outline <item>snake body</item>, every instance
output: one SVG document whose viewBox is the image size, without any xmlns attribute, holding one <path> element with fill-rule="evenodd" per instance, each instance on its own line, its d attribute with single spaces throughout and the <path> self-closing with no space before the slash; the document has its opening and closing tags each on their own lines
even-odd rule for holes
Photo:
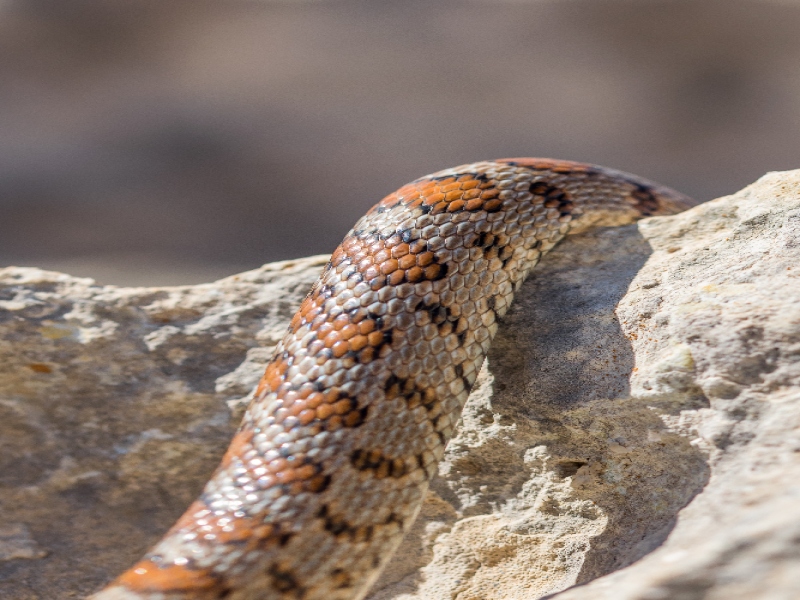
<svg viewBox="0 0 800 600">
<path fill-rule="evenodd" d="M 671 214 L 694 204 L 679 193 L 631 175 L 601 167 L 565 161 L 526 158 L 474 163 L 446 170 L 416 180 L 380 201 L 348 233 L 292 320 L 285 338 L 279 343 L 236 435 L 202 495 L 143 559 L 91 599 L 97 600 L 349 600 L 363 598 L 415 518 L 501 319 L 530 269 L 565 235 L 596 225 L 623 225 L 645 216 Z"/>
</svg>

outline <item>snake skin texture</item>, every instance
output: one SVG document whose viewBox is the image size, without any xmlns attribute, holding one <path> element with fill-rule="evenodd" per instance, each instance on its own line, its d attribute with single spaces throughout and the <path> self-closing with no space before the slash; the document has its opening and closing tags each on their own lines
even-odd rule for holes
<svg viewBox="0 0 800 600">
<path fill-rule="evenodd" d="M 683 195 L 634 176 L 601 167 L 564 161 L 526 158 L 474 163 L 442 171 L 416 180 L 380 201 L 350 231 L 297 312 L 265 373 L 241 425 L 221 463 L 199 499 L 141 561 L 92 598 L 96 600 L 348 600 L 363 598 L 414 520 L 503 315 L 530 269 L 565 235 L 595 225 L 622 225 L 650 215 L 672 214 L 695 204 Z"/>
</svg>

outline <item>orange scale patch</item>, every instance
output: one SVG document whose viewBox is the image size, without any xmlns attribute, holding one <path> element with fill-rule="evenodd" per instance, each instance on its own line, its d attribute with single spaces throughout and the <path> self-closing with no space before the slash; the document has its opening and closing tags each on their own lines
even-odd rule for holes
<svg viewBox="0 0 800 600">
<path fill-rule="evenodd" d="M 376 354 L 374 346 L 367 346 L 360 352 L 358 358 L 358 362 L 362 364 L 368 364 L 376 359 Z"/>
<path fill-rule="evenodd" d="M 366 336 L 363 335 L 359 335 L 349 340 L 349 350 L 355 352 L 359 352 L 368 345 L 368 341 Z"/>
<path fill-rule="evenodd" d="M 306 321 L 302 313 L 303 312 L 297 312 L 294 316 L 290 322 L 289 328 L 295 333 L 299 330 L 301 326 L 305 324 Z"/>
<path fill-rule="evenodd" d="M 298 400 L 306 400 L 311 394 L 315 393 L 315 389 L 316 389 L 314 385 L 310 383 L 303 383 L 297 391 Z"/>
<path fill-rule="evenodd" d="M 272 474 L 277 474 L 289 468 L 289 464 L 286 458 L 277 458 L 268 463 L 266 467 Z"/>
<path fill-rule="evenodd" d="M 427 251 L 417 255 L 416 262 L 419 267 L 426 267 L 434 262 L 435 256 L 433 252 Z"/>
<path fill-rule="evenodd" d="M 369 314 L 365 308 L 361 307 L 354 309 L 354 312 L 350 312 L 351 323 L 358 324 L 367 318 Z"/>
<path fill-rule="evenodd" d="M 405 281 L 405 272 L 402 270 L 397 270 L 388 275 L 386 282 L 389 285 L 398 285 L 404 281 Z"/>
<path fill-rule="evenodd" d="M 397 270 L 398 266 L 398 261 L 395 259 L 390 259 L 381 263 L 379 270 L 382 274 L 387 275 L 392 273 Z"/>
<path fill-rule="evenodd" d="M 333 267 L 339 266 L 343 260 L 347 258 L 343 245 L 339 245 L 333 253 L 330 259 L 330 262 Z"/>
<path fill-rule="evenodd" d="M 348 316 L 344 314 L 341 314 L 334 319 L 332 323 L 335 330 L 340 331 L 351 323 Z"/>
<path fill-rule="evenodd" d="M 277 390 L 283 381 L 285 374 L 288 369 L 287 363 L 282 359 L 277 359 L 268 365 L 256 391 L 256 395 L 260 395 L 266 389 L 273 390 Z"/>
<path fill-rule="evenodd" d="M 242 430 L 233 437 L 227 450 L 221 461 L 221 467 L 227 467 L 235 459 L 240 457 L 253 446 L 251 444 L 254 434 L 253 430 Z"/>
<path fill-rule="evenodd" d="M 319 320 L 322 322 L 318 322 L 315 318 L 315 322 L 312 325 L 312 330 L 316 330 L 318 339 L 323 339 L 335 330 L 331 322 Z"/>
<path fill-rule="evenodd" d="M 410 252 L 409 244 L 405 243 L 402 243 L 392 248 L 391 253 L 392 258 L 400 258 L 406 255 Z"/>
<path fill-rule="evenodd" d="M 427 195 L 424 202 L 428 205 L 434 205 L 441 202 L 445 201 L 445 194 L 437 191 L 436 193 L 432 193 Z"/>
<path fill-rule="evenodd" d="M 507 158 L 500 159 L 496 162 L 513 163 L 534 169 L 548 170 L 559 173 L 586 172 L 593 169 L 592 165 L 570 161 L 559 160 L 538 158 Z"/>
<path fill-rule="evenodd" d="M 433 205 L 430 214 L 439 214 L 446 211 L 448 204 L 446 201 L 442 200 Z"/>
<path fill-rule="evenodd" d="M 341 339 L 346 341 L 350 339 L 356 335 L 357 331 L 356 326 L 351 323 L 349 323 L 343 327 L 340 332 Z"/>
<path fill-rule="evenodd" d="M 368 343 L 373 346 L 377 346 L 383 343 L 384 337 L 383 333 L 379 331 L 374 331 L 368 335 Z"/>
<path fill-rule="evenodd" d="M 348 352 L 349 348 L 349 344 L 344 341 L 337 341 L 331 348 L 332 355 L 336 358 L 340 358 L 344 356 Z"/>
<path fill-rule="evenodd" d="M 417 239 L 413 241 L 409 244 L 410 252 L 414 254 L 418 254 L 427 250 L 427 241 L 423 239 Z"/>
<path fill-rule="evenodd" d="M 324 402 L 325 402 L 325 398 L 323 394 L 319 392 L 315 392 L 306 397 L 305 404 L 308 409 L 314 409 Z"/>
<path fill-rule="evenodd" d="M 378 252 L 373 255 L 373 260 L 375 265 L 380 265 L 391 258 L 391 254 L 390 251 L 384 248 Z"/>
<path fill-rule="evenodd" d="M 335 344 L 339 341 L 339 337 L 338 332 L 332 331 L 321 340 L 325 346 L 325 347 L 330 349 Z"/>
<path fill-rule="evenodd" d="M 483 204 L 483 200 L 478 197 L 474 197 L 466 201 L 464 208 L 468 211 L 476 211 L 480 209 Z M 476 192 L 475 196 L 479 195 Z"/>
<path fill-rule="evenodd" d="M 309 408 L 307 408 L 300 412 L 297 416 L 299 423 L 304 426 L 310 424 L 316 418 L 315 411 Z"/>
<path fill-rule="evenodd" d="M 405 274 L 405 279 L 410 283 L 417 283 L 423 280 L 425 272 L 423 269 L 418 266 L 414 266 L 408 270 Z"/>
<path fill-rule="evenodd" d="M 500 210 L 502 207 L 502 201 L 498 199 L 492 199 L 485 202 L 483 206 L 483 209 L 488 212 L 494 212 Z"/>
<path fill-rule="evenodd" d="M 373 264 L 363 271 L 362 273 L 365 279 L 369 281 L 377 277 L 380 273 L 378 267 Z"/>
<path fill-rule="evenodd" d="M 415 255 L 410 254 L 406 254 L 398 261 L 399 269 L 409 269 L 417 264 L 417 260 Z"/>
<path fill-rule="evenodd" d="M 196 570 L 187 568 L 183 566 L 173 565 L 163 568 L 150 560 L 146 559 L 138 563 L 131 569 L 118 578 L 117 582 L 133 592 L 148 593 L 167 593 L 172 592 L 183 593 L 187 592 L 195 594 L 202 592 L 210 592 L 220 585 L 220 581 L 206 570 Z"/>
<path fill-rule="evenodd" d="M 258 520 L 246 517 L 228 518 L 221 519 L 215 516 L 211 515 L 204 519 L 207 523 L 201 526 L 196 522 L 193 529 L 202 535 L 212 535 L 220 542 L 224 544 L 245 542 L 252 546 L 259 540 L 267 539 L 274 534 L 274 527 Z"/>
<path fill-rule="evenodd" d="M 423 270 L 424 278 L 428 280 L 434 281 L 438 280 L 442 278 L 446 272 L 445 268 L 442 266 L 437 264 L 433 264 Z"/>
<path fill-rule="evenodd" d="M 456 212 L 463 209 L 466 204 L 465 200 L 455 200 L 449 204 L 447 208 L 448 212 Z"/>
<path fill-rule="evenodd" d="M 292 483 L 297 479 L 296 470 L 287 470 L 276 473 L 276 478 L 279 484 L 283 485 Z"/>
<path fill-rule="evenodd" d="M 310 322 L 319 315 L 322 311 L 321 306 L 315 301 L 307 301 L 304 302 L 299 314 L 301 315 L 303 319 Z"/>
<path fill-rule="evenodd" d="M 348 413 L 352 410 L 354 403 L 351 399 L 343 399 L 338 401 L 332 405 L 334 412 L 338 415 L 344 415 Z"/>
<path fill-rule="evenodd" d="M 328 403 L 322 404 L 316 409 L 316 418 L 321 420 L 325 420 L 331 417 L 334 413 L 334 409 L 332 405 Z"/>
<path fill-rule="evenodd" d="M 370 319 L 369 320 L 365 320 L 358 324 L 358 330 L 361 335 L 365 335 L 369 334 L 375 330 L 376 324 L 374 320 Z"/>
</svg>

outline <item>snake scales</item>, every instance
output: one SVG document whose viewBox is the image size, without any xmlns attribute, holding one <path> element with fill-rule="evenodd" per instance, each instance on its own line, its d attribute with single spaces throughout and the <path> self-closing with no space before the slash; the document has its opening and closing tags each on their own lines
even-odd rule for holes
<svg viewBox="0 0 800 600">
<path fill-rule="evenodd" d="M 383 199 L 358 222 L 334 253 L 277 347 L 241 425 L 221 463 L 201 495 L 159 543 L 141 561 L 91 599 L 95 600 L 345 600 L 363 598 L 413 521 L 499 324 L 516 290 L 541 257 L 565 236 L 594 225 L 623 225 L 645 216 L 671 214 L 694 204 L 679 193 L 625 173 L 574 162 L 526 158 L 474 163 L 442 171 L 416 180 Z"/>
</svg>

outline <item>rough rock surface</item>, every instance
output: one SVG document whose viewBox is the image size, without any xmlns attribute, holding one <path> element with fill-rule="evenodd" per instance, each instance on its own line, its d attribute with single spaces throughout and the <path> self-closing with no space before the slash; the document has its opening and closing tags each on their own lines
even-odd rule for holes
<svg viewBox="0 0 800 600">
<path fill-rule="evenodd" d="M 800 171 L 770 174 L 737 195 L 707 203 L 681 215 L 571 237 L 549 256 L 526 283 L 504 323 L 419 519 L 370 597 L 374 599 L 534 600 L 554 593 L 559 600 L 794 599 L 800 597 L 800 243 Z M 0 595 L 7 600 L 68 599 L 88 593 L 135 560 L 189 503 L 217 462 L 274 343 L 326 259 L 320 257 L 273 264 L 207 285 L 160 289 L 99 287 L 91 281 L 33 269 L 5 268 L 0 273 Z"/>
</svg>

